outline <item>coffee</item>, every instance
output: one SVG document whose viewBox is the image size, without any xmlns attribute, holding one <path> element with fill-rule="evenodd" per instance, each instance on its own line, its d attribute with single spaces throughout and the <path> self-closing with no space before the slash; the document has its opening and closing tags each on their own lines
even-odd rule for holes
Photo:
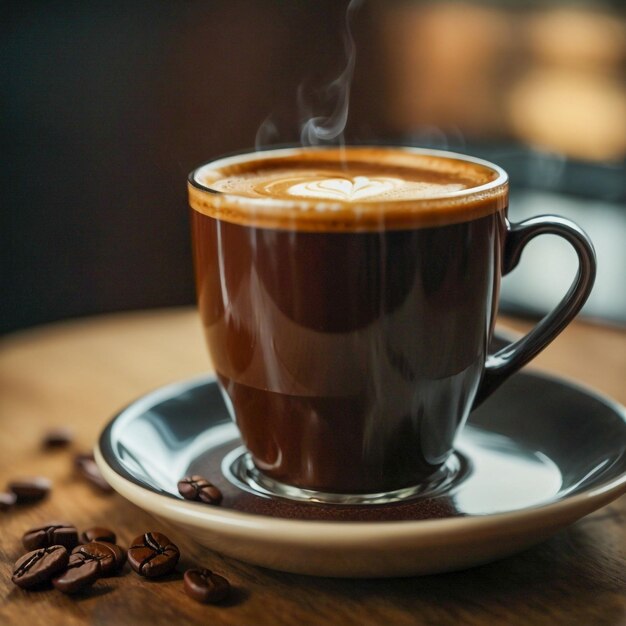
<svg viewBox="0 0 626 626">
<path fill-rule="evenodd" d="M 226 158 L 201 167 L 191 175 L 189 189 L 198 301 L 210 355 L 227 402 L 254 463 L 255 481 L 274 494 L 327 501 L 380 502 L 379 493 L 392 498 L 408 497 L 452 471 L 453 440 L 478 395 L 485 397 L 556 335 L 578 311 L 593 284 L 593 248 L 578 227 L 547 215 L 513 227 L 506 220 L 508 190 L 506 173 L 495 165 L 460 155 L 404 148 L 349 147 L 278 150 Z M 487 352 L 495 321 L 501 274 L 515 266 L 526 242 L 545 231 L 560 235 L 574 245 L 582 265 L 577 282 L 551 316 L 522 341 L 491 356 Z M 367 494 L 366 498 L 336 499 L 333 494 Z"/>
<path fill-rule="evenodd" d="M 47 449 L 54 448 L 59 448 L 66 447 L 72 443 L 73 437 L 73 431 L 66 427 L 59 427 L 51 429 L 47 432 L 42 440 L 42 447 Z"/>
<path fill-rule="evenodd" d="M 185 571 L 183 579 L 184 583 L 184 590 L 188 596 L 201 603 L 213 604 L 221 602 L 227 598 L 231 592 L 231 585 L 227 579 L 205 568 L 193 568 Z"/>
<path fill-rule="evenodd" d="M 69 556 L 65 547 L 58 545 L 48 547 L 39 549 L 29 552 L 24 555 L 15 563 L 12 578 L 12 582 L 19 587 L 26 589 L 31 589 L 39 587 L 47 583 L 55 576 L 66 569 L 69 560 Z"/>
<path fill-rule="evenodd" d="M 178 547 L 170 541 L 168 537 L 158 532 L 148 532 L 135 538 L 128 550 L 128 560 L 133 570 L 145 578 L 157 578 L 168 574 L 173 571 L 179 559 L 180 555 Z"/>
<path fill-rule="evenodd" d="M 92 453 L 79 453 L 74 456 L 74 465 L 78 473 L 92 485 L 96 487 L 101 491 L 107 493 L 112 493 L 113 490 L 103 477 L 96 463 Z"/>
<path fill-rule="evenodd" d="M 71 594 L 79 593 L 92 586 L 101 577 L 101 564 L 99 560 L 95 559 L 89 559 L 80 553 L 70 555 L 67 567 L 61 574 L 52 579 L 53 587 L 62 593 Z"/>
<path fill-rule="evenodd" d="M 50 522 L 45 524 L 36 526 L 30 529 L 23 535 L 22 540 L 23 546 L 30 551 L 40 548 L 46 548 L 55 545 L 61 545 L 69 550 L 73 549 L 78 543 L 78 535 L 76 527 L 71 524 L 64 522 Z"/>
<path fill-rule="evenodd" d="M 100 575 L 104 577 L 113 575 L 121 569 L 126 561 L 126 553 L 121 547 L 115 544 L 102 541 L 93 541 L 78 546 L 72 550 L 72 556 L 86 560 L 97 560 L 100 564 Z"/>
<path fill-rule="evenodd" d="M 114 531 L 104 527 L 92 527 L 82 532 L 80 536 L 80 542 L 83 544 L 100 541 L 115 544 L 117 539 Z"/>
<path fill-rule="evenodd" d="M 187 500 L 198 501 L 208 504 L 220 504 L 222 500 L 223 496 L 219 489 L 204 477 L 197 475 L 192 475 L 179 480 L 177 485 L 180 495 Z"/>
<path fill-rule="evenodd" d="M 325 232 L 375 230 L 394 228 L 421 227 L 466 221 L 502 210 L 506 203 L 506 178 L 504 173 L 477 162 L 434 156 L 409 150 L 381 148 L 338 149 L 279 150 L 262 153 L 254 159 L 227 158 L 199 169 L 194 176 L 195 185 L 190 186 L 190 200 L 194 209 L 207 216 L 246 226 Z"/>
<path fill-rule="evenodd" d="M 376 148 L 358 153 L 359 158 L 341 162 L 339 150 L 297 152 L 295 156 L 247 162 L 218 170 L 220 179 L 210 187 L 222 193 L 238 194 L 233 201 L 215 193 L 216 202 L 192 211 L 199 301 L 213 363 L 220 381 L 231 400 L 242 437 L 258 468 L 276 480 L 308 489 L 357 493 L 385 491 L 414 484 L 433 472 L 450 454 L 453 434 L 466 415 L 457 411 L 475 394 L 495 313 L 500 242 L 504 226 L 504 189 L 467 202 L 468 219 L 459 222 L 459 207 L 448 202 L 439 207 L 420 207 L 414 200 L 430 200 L 493 181 L 497 174 L 479 165 L 436 160 L 437 169 L 428 167 L 429 158 Z M 246 207 L 246 199 L 306 197 L 304 186 L 318 193 L 312 215 L 304 208 L 302 219 L 278 205 L 263 215 Z M 348 193 L 334 206 L 341 183 L 365 179 L 396 181 L 394 190 L 380 188 L 369 196 Z M 438 438 L 421 435 L 424 424 L 435 417 L 447 425 Z M 391 196 L 395 204 L 381 214 L 378 204 Z M 452 223 L 436 229 L 422 226 L 447 219 Z M 412 227 L 399 229 L 392 226 L 409 222 Z"/>
<path fill-rule="evenodd" d="M 47 497 L 51 489 L 52 485 L 51 481 L 44 477 L 27 477 L 29 478 L 17 479 L 9 482 L 8 487 L 9 491 L 15 494 L 17 503 L 29 503 L 39 501 Z"/>
</svg>

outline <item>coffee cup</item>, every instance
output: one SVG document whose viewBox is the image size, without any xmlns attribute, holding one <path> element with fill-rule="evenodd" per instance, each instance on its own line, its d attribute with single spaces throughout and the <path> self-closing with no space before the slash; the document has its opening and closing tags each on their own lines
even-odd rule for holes
<svg viewBox="0 0 626 626">
<path fill-rule="evenodd" d="M 271 495 L 302 500 L 338 503 L 381 503 L 433 493 L 445 486 L 461 468 L 453 443 L 471 410 L 559 334 L 585 303 L 595 276 L 595 256 L 591 242 L 580 228 L 564 218 L 546 215 L 512 225 L 508 220 L 508 176 L 496 164 L 454 153 L 413 148 L 351 146 L 277 149 L 225 157 L 199 167 L 188 178 L 198 304 L 210 356 L 224 397 L 243 440 L 255 484 Z M 525 245 L 538 234 L 556 234 L 572 244 L 580 263 L 576 278 L 561 302 L 524 337 L 491 354 L 489 350 L 497 313 L 500 279 L 517 265 Z"/>
</svg>

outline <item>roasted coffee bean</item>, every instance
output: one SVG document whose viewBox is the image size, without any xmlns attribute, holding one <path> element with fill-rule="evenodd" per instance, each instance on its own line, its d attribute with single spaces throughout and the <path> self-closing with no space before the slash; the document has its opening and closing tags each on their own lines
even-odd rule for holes
<svg viewBox="0 0 626 626">
<path fill-rule="evenodd" d="M 68 563 L 69 557 L 67 550 L 62 546 L 52 546 L 32 551 L 22 556 L 15 564 L 12 579 L 13 583 L 25 589 L 29 589 L 50 581 L 52 578 L 65 569 Z"/>
<path fill-rule="evenodd" d="M 77 593 L 90 586 L 102 575 L 101 562 L 99 559 L 86 558 L 84 554 L 71 554 L 67 567 L 63 573 L 52 579 L 52 583 L 55 588 L 60 591 L 67 594 Z"/>
<path fill-rule="evenodd" d="M 15 494 L 17 503 L 32 502 L 39 501 L 47 496 L 51 488 L 52 484 L 49 479 L 42 477 L 28 477 L 11 481 L 8 485 L 9 490 Z"/>
<path fill-rule="evenodd" d="M 78 536 L 77 529 L 71 524 L 64 522 L 49 522 L 46 524 L 40 525 L 30 529 L 22 536 L 22 543 L 27 550 L 34 550 L 40 548 L 45 548 L 54 545 L 61 545 L 70 550 L 78 544 Z"/>
<path fill-rule="evenodd" d="M 175 567 L 179 559 L 180 553 L 178 547 L 171 542 L 165 535 L 157 532 L 149 532 L 138 537 L 132 542 L 128 552 L 128 559 L 131 566 L 138 574 L 149 578 L 153 578 L 165 575 L 172 571 Z"/>
<path fill-rule="evenodd" d="M 101 573 L 102 576 L 109 576 L 115 573 L 116 569 L 116 565 L 115 552 L 105 545 L 100 542 L 91 542 L 75 547 L 71 554 L 77 559 L 80 558 L 87 561 L 97 561 L 100 563 Z"/>
<path fill-rule="evenodd" d="M 92 454 L 76 454 L 74 461 L 75 466 L 82 476 L 88 480 L 92 484 L 104 492 L 110 493 L 113 491 L 112 487 L 108 484 L 102 475 L 96 463 Z"/>
<path fill-rule="evenodd" d="M 79 469 L 82 464 L 86 462 L 95 462 L 95 456 L 91 453 L 78 453 L 74 455 L 74 461 L 75 467 Z"/>
<path fill-rule="evenodd" d="M 99 561 L 101 569 L 101 576 L 110 576 L 114 574 L 122 568 L 126 560 L 126 552 L 120 547 L 111 543 L 99 541 L 95 541 L 78 546 L 72 551 L 72 555 L 81 555 L 86 560 L 95 560 Z"/>
<path fill-rule="evenodd" d="M 207 569 L 197 569 L 193 568 L 186 571 L 184 575 L 184 590 L 190 597 L 199 602 L 204 603 L 217 603 L 222 601 L 229 595 L 231 586 L 227 579 Z"/>
<path fill-rule="evenodd" d="M 58 448 L 67 446 L 73 441 L 73 434 L 72 430 L 66 427 L 60 427 L 49 430 L 44 436 L 41 444 L 45 448 Z"/>
<path fill-rule="evenodd" d="M 192 476 L 183 478 L 178 484 L 179 493 L 186 499 L 200 501 L 210 504 L 219 504 L 222 500 L 222 492 L 205 478 L 196 474 Z"/>
<path fill-rule="evenodd" d="M 88 543 L 94 541 L 103 541 L 115 544 L 116 540 L 116 534 L 109 529 L 102 527 L 93 527 L 84 531 L 80 536 L 81 543 Z"/>
<path fill-rule="evenodd" d="M 0 492 L 0 511 L 6 511 L 12 508 L 16 502 L 17 498 L 15 493 L 11 492 Z"/>
<path fill-rule="evenodd" d="M 96 542 L 107 546 L 108 547 L 113 550 L 115 557 L 116 564 L 115 569 L 116 572 L 121 570 L 125 564 L 127 560 L 127 551 L 120 546 L 112 542 L 102 541 L 103 540 Z"/>
</svg>

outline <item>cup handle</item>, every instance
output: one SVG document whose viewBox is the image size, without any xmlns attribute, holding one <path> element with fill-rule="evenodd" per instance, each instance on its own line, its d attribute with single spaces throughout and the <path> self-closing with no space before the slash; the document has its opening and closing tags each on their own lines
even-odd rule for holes
<svg viewBox="0 0 626 626">
<path fill-rule="evenodd" d="M 590 294 L 596 276 L 596 258 L 593 245 L 583 230 L 570 220 L 558 216 L 546 215 L 531 218 L 518 224 L 512 224 L 507 221 L 507 230 L 502 263 L 502 275 L 507 274 L 515 268 L 527 243 L 535 237 L 542 234 L 558 235 L 568 241 L 577 253 L 579 264 L 577 275 L 569 290 L 556 307 L 539 322 L 528 334 L 487 357 L 481 381 L 474 402 L 474 409 L 503 383 L 510 376 L 531 360 L 542 350 L 562 331 L 581 309 Z"/>
</svg>

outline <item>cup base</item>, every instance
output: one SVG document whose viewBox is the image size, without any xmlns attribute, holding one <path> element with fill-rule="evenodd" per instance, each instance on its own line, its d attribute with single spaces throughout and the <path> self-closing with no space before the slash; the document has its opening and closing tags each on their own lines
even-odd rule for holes
<svg viewBox="0 0 626 626">
<path fill-rule="evenodd" d="M 233 450 L 225 456 L 222 462 L 222 474 L 236 486 L 255 495 L 265 497 L 275 497 L 302 502 L 339 505 L 370 505 L 385 504 L 404 501 L 420 497 L 432 497 L 448 491 L 462 481 L 469 471 L 469 462 L 463 455 L 457 452 L 451 454 L 447 461 L 434 473 L 418 484 L 387 492 L 371 493 L 340 493 L 324 492 L 300 488 L 282 483 L 267 476 L 257 469 L 245 447 L 241 446 Z"/>
</svg>

